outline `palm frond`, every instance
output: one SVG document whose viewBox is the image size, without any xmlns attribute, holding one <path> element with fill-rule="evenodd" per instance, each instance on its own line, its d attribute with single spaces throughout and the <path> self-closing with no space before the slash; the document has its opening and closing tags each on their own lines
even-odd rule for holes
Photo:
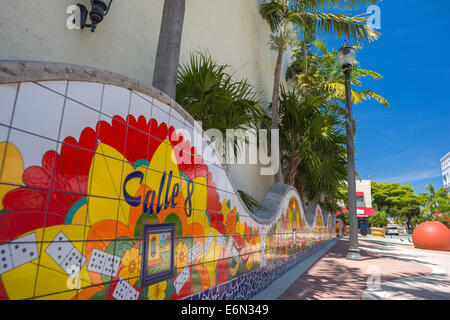
<svg viewBox="0 0 450 320">
<path fill-rule="evenodd" d="M 265 209 L 265 207 L 257 200 L 254 197 L 242 190 L 238 189 L 237 192 L 238 190 L 239 195 L 244 203 L 251 212 L 253 212 L 257 210 L 258 209 Z"/>
<path fill-rule="evenodd" d="M 282 22 L 283 18 L 284 7 L 283 6 L 282 0 L 273 0 L 269 1 L 265 1 L 261 6 L 260 9 L 260 13 L 261 15 L 269 24 L 272 32 L 278 30 Z"/>
<path fill-rule="evenodd" d="M 366 20 L 366 14 L 357 15 L 352 17 L 341 14 L 318 12 L 292 12 L 289 16 L 289 21 L 295 24 L 300 30 L 309 34 L 312 32 L 315 33 L 318 31 L 339 38 L 346 38 L 352 41 L 358 42 L 371 41 L 378 39 L 380 33 L 371 29 L 365 24 Z"/>
<path fill-rule="evenodd" d="M 380 0 L 296 0 L 292 1 L 292 6 L 299 8 L 311 10 L 318 10 L 330 8 L 336 8 L 344 10 L 354 10 L 364 8 L 368 6 L 373 4 L 377 4 Z"/>
</svg>

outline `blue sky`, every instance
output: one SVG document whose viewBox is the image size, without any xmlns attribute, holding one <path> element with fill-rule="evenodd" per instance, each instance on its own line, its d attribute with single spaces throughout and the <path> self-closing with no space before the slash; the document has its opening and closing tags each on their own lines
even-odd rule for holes
<svg viewBox="0 0 450 320">
<path fill-rule="evenodd" d="M 412 185 L 417 193 L 425 192 L 425 187 L 430 181 L 437 188 L 443 187 L 440 165 L 440 159 L 450 151 L 450 20 L 448 16 L 450 5 L 449 0 L 434 0 L 429 2 L 401 0 L 386 0 L 379 3 L 381 11 L 381 36 L 379 40 L 366 45 L 356 56 L 362 68 L 374 70 L 383 75 L 384 79 L 376 81 L 369 79 L 363 80 L 364 88 L 373 90 L 384 96 L 392 106 L 388 109 L 372 101 L 362 103 L 354 106 L 353 110 L 358 126 L 356 134 L 356 152 L 357 170 L 363 180 L 368 178 L 380 182 L 398 182 Z M 343 40 L 328 40 L 329 48 L 338 49 L 342 44 Z"/>
</svg>

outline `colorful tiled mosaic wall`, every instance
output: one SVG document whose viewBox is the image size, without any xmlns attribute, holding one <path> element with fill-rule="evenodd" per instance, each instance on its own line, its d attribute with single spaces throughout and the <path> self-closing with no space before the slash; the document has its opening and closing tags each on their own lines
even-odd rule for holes
<svg viewBox="0 0 450 320">
<path fill-rule="evenodd" d="M 262 224 L 242 205 L 223 168 L 205 141 L 200 148 L 193 148 L 187 136 L 193 136 L 194 129 L 189 121 L 173 108 L 149 96 L 130 90 L 100 83 L 69 81 L 9 83 L 0 87 L 0 299 L 161 299 L 206 298 L 219 290 L 227 293 L 221 297 L 229 299 L 250 298 L 293 264 L 299 253 L 334 237 L 336 228 L 330 216 L 324 217 L 318 207 L 314 225 L 308 225 L 297 192 L 288 193 L 271 224 Z M 167 230 L 144 236 L 144 225 L 174 226 L 174 234 Z M 224 289 L 237 282 L 254 283 L 245 293 Z M 157 277 L 168 272 L 169 276 L 162 279 Z"/>
</svg>

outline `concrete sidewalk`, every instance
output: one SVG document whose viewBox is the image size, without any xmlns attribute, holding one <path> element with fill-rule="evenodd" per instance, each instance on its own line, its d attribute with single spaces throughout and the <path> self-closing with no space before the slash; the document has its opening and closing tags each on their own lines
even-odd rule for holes
<svg viewBox="0 0 450 320">
<path fill-rule="evenodd" d="M 341 238 L 324 254 L 316 259 L 305 271 L 290 275 L 289 285 L 285 286 L 285 291 L 276 297 L 281 300 L 333 300 L 344 299 L 349 300 L 372 299 L 450 299 L 450 253 L 416 249 L 409 245 L 398 245 L 387 241 L 374 239 L 363 239 L 359 238 L 359 244 L 363 261 L 346 260 L 346 256 L 349 243 L 347 238 Z"/>
<path fill-rule="evenodd" d="M 383 281 L 380 286 L 373 288 L 367 288 L 363 294 L 362 299 L 409 300 L 416 300 L 420 299 L 429 300 L 450 300 L 450 252 L 446 251 L 438 251 L 418 249 L 408 245 L 394 245 L 392 246 L 386 246 L 382 253 L 386 256 L 391 256 L 398 257 L 407 261 L 411 261 L 419 263 L 430 268 L 431 272 L 425 275 L 403 278 L 390 281 Z M 372 243 L 378 240 L 373 238 Z M 373 248 L 365 248 L 369 250 Z"/>
</svg>

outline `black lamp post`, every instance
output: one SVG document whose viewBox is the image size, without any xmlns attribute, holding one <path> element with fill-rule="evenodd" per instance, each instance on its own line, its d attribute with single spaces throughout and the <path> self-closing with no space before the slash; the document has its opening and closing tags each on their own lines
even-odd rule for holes
<svg viewBox="0 0 450 320">
<path fill-rule="evenodd" d="M 339 63 L 342 67 L 345 78 L 346 119 L 347 145 L 348 173 L 348 200 L 349 222 L 350 231 L 349 236 L 350 243 L 347 256 L 347 259 L 355 260 L 359 260 L 363 259 L 360 255 L 358 245 L 358 226 L 356 202 L 355 162 L 354 155 L 354 135 L 352 109 L 351 84 L 351 78 L 350 78 L 355 58 L 355 49 L 345 42 L 342 48 L 338 52 Z"/>
</svg>

